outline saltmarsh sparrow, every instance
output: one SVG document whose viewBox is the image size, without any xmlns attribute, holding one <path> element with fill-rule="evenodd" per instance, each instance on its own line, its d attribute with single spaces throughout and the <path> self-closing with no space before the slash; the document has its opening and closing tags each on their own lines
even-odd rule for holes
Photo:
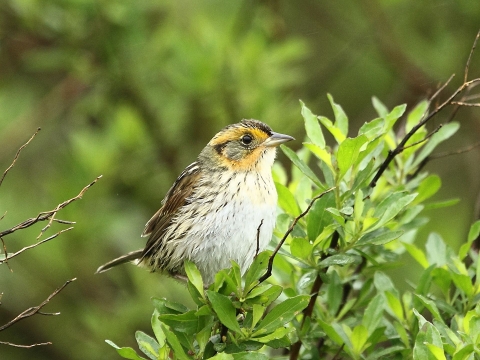
<svg viewBox="0 0 480 360">
<path fill-rule="evenodd" d="M 239 123 L 227 126 L 215 135 L 199 155 L 196 161 L 184 170 L 167 193 L 160 208 L 147 223 L 142 236 L 149 237 L 144 249 L 133 251 L 98 268 L 97 273 L 105 271 L 114 266 L 127 262 L 131 262 L 154 271 L 158 270 L 180 277 L 184 275 L 184 262 L 186 258 L 196 264 L 206 284 L 212 283 L 215 275 L 219 270 L 230 267 L 230 260 L 237 262 L 243 273 L 252 262 L 257 252 L 265 249 L 271 239 L 276 217 L 277 195 L 271 172 L 278 145 L 294 139 L 290 136 L 273 132 L 269 126 L 257 120 L 244 120 Z"/>
</svg>

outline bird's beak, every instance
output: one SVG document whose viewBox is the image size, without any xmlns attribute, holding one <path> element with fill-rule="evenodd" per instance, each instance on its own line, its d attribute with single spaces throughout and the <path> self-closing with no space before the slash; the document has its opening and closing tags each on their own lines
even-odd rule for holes
<svg viewBox="0 0 480 360">
<path fill-rule="evenodd" d="M 286 142 L 293 140 L 296 140 L 291 136 L 287 135 L 278 133 L 272 132 L 272 135 L 267 139 L 265 141 L 263 145 L 267 147 L 275 147 Z"/>
</svg>

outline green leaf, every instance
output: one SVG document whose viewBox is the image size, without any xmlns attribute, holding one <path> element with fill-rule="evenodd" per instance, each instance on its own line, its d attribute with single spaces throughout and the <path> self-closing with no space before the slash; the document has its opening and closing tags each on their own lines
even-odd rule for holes
<svg viewBox="0 0 480 360">
<path fill-rule="evenodd" d="M 464 293 L 468 296 L 472 295 L 474 290 L 473 287 L 472 282 L 469 276 L 467 275 L 458 273 L 454 271 L 451 271 L 450 274 L 453 281 L 456 286 L 457 287 Z"/>
<path fill-rule="evenodd" d="M 457 348 L 457 350 L 454 354 L 452 360 L 468 360 L 473 358 L 474 360 L 475 350 L 475 346 L 472 344 L 464 344 Z"/>
<path fill-rule="evenodd" d="M 385 127 L 384 131 L 387 132 L 393 127 L 396 122 L 404 113 L 406 109 L 406 105 L 402 103 L 402 105 L 397 106 L 389 113 L 385 116 Z"/>
<path fill-rule="evenodd" d="M 373 96 L 372 98 L 372 102 L 373 106 L 377 112 L 378 115 L 383 118 L 388 114 L 388 109 L 377 97 Z"/>
<path fill-rule="evenodd" d="M 427 258 L 429 265 L 435 264 L 440 267 L 448 263 L 449 256 L 447 253 L 447 247 L 445 243 L 439 234 L 435 233 L 431 233 L 428 237 L 425 248 L 426 250 Z"/>
<path fill-rule="evenodd" d="M 384 119 L 382 118 L 378 118 L 373 120 L 362 125 L 360 129 L 359 130 L 359 135 L 364 135 L 370 140 L 372 140 L 378 136 L 383 132 L 384 124 Z"/>
<path fill-rule="evenodd" d="M 454 199 L 452 199 L 425 204 L 425 210 L 429 210 L 441 208 L 448 207 L 455 205 L 458 203 L 459 203 L 460 199 L 456 198 Z"/>
<path fill-rule="evenodd" d="M 374 274 L 374 284 L 376 288 L 379 292 L 389 291 L 394 292 L 396 292 L 395 287 L 391 280 L 387 275 L 380 271 L 376 271 Z"/>
<path fill-rule="evenodd" d="M 261 353 L 255 352 L 251 352 L 247 351 L 245 352 L 241 352 L 232 354 L 233 358 L 233 360 L 268 360 L 269 358 L 268 356 Z"/>
<path fill-rule="evenodd" d="M 443 350 L 443 346 L 441 347 L 439 347 L 435 345 L 427 343 L 425 343 L 425 344 L 430 352 L 432 353 L 436 360 L 446 360 L 446 358 Z"/>
<path fill-rule="evenodd" d="M 331 157 L 331 153 L 327 149 L 323 148 L 311 143 L 303 143 L 303 145 L 315 155 L 315 156 L 326 164 L 327 164 L 328 168 L 333 171 L 333 169 Z"/>
<path fill-rule="evenodd" d="M 304 295 L 300 295 L 288 299 L 282 302 L 273 308 L 264 318 L 258 325 L 258 330 L 252 336 L 256 336 L 269 333 L 289 322 L 301 311 L 308 305 L 311 296 Z"/>
<path fill-rule="evenodd" d="M 183 313 L 188 311 L 188 308 L 181 304 L 169 301 L 165 299 L 153 298 L 152 299 L 152 300 L 154 307 L 158 310 L 159 314 L 176 314 Z"/>
<path fill-rule="evenodd" d="M 265 336 L 259 337 L 255 337 L 254 340 L 260 342 L 264 343 L 268 343 L 274 340 L 282 339 L 283 338 L 294 330 L 294 328 L 282 327 L 278 327 L 275 331 Z"/>
<path fill-rule="evenodd" d="M 284 153 L 301 172 L 306 176 L 313 181 L 313 183 L 319 187 L 321 192 L 322 191 L 326 190 L 326 188 L 321 182 L 318 178 L 313 172 L 298 156 L 294 151 L 287 147 L 283 145 L 279 146 Z"/>
<path fill-rule="evenodd" d="M 339 129 L 343 135 L 347 136 L 348 132 L 348 119 L 343 109 L 340 105 L 335 103 L 333 98 L 330 94 L 326 94 L 333 110 L 335 119 L 335 127 Z"/>
<path fill-rule="evenodd" d="M 328 307 L 328 311 L 333 318 L 338 312 L 343 300 L 343 294 L 344 288 L 340 277 L 336 271 L 332 271 L 327 273 L 324 277 L 324 281 L 327 285 L 326 290 L 326 295 Z M 322 275 L 322 273 L 319 274 Z"/>
<path fill-rule="evenodd" d="M 328 257 L 323 260 L 319 263 L 319 266 L 323 268 L 328 267 L 334 265 L 344 266 L 355 262 L 356 258 L 352 255 L 346 254 L 336 254 Z"/>
<path fill-rule="evenodd" d="M 247 294 L 252 288 L 254 286 L 258 283 L 259 278 L 266 272 L 270 256 L 270 251 L 263 251 L 256 256 L 252 264 L 248 270 L 245 275 L 245 281 L 244 290 Z"/>
<path fill-rule="evenodd" d="M 182 314 L 164 314 L 159 316 L 159 320 L 170 327 L 173 331 L 185 333 L 189 334 L 193 334 L 197 331 L 198 327 L 198 322 L 199 320 L 194 309 L 190 311 Z"/>
<path fill-rule="evenodd" d="M 252 311 L 252 322 L 251 329 L 253 329 L 263 316 L 264 313 L 266 309 L 266 307 L 258 304 L 253 304 Z"/>
<path fill-rule="evenodd" d="M 407 133 L 416 125 L 421 121 L 426 114 L 430 105 L 428 101 L 424 100 L 423 100 L 415 106 L 413 110 L 408 114 L 406 124 L 405 133 Z"/>
<path fill-rule="evenodd" d="M 454 135 L 459 128 L 459 123 L 455 122 L 451 122 L 444 125 L 439 131 L 432 135 L 426 144 L 422 149 L 411 166 L 411 170 L 412 169 L 416 168 L 427 156 L 431 154 L 433 150 L 437 147 L 437 145 Z"/>
<path fill-rule="evenodd" d="M 404 231 L 391 231 L 384 229 L 386 230 L 371 232 L 366 234 L 359 239 L 356 245 L 358 246 L 369 245 L 383 245 L 388 243 L 398 238 L 404 234 Z"/>
<path fill-rule="evenodd" d="M 471 249 L 473 241 L 479 237 L 480 233 L 480 220 L 477 220 L 470 228 L 467 240 L 467 242 L 463 244 L 462 245 L 459 250 L 459 259 L 462 260 L 467 256 L 469 250 Z"/>
<path fill-rule="evenodd" d="M 403 242 L 403 245 L 412 257 L 425 269 L 429 267 L 429 263 L 423 251 L 416 247 L 415 245 Z"/>
<path fill-rule="evenodd" d="M 229 298 L 225 296 L 210 290 L 207 290 L 206 292 L 209 299 L 213 308 L 222 324 L 231 330 L 236 332 L 241 333 L 240 327 L 236 318 L 236 310 Z"/>
<path fill-rule="evenodd" d="M 288 214 L 294 217 L 298 216 L 301 212 L 299 207 L 294 196 L 287 187 L 278 183 L 274 183 L 278 194 L 278 202 L 280 207 Z"/>
<path fill-rule="evenodd" d="M 233 355 L 221 352 L 222 353 L 218 353 L 214 356 L 209 358 L 211 360 L 235 360 Z"/>
<path fill-rule="evenodd" d="M 184 264 L 185 268 L 185 271 L 188 278 L 189 282 L 191 282 L 198 292 L 198 295 L 203 298 L 204 296 L 204 287 L 202 277 L 200 272 L 194 263 L 188 260 L 186 260 Z M 193 297 L 197 294 L 192 294 Z"/>
<path fill-rule="evenodd" d="M 354 218 L 356 225 L 360 224 L 362 217 L 364 209 L 364 202 L 363 197 L 364 197 L 362 189 L 358 189 L 355 194 L 354 207 Z"/>
<path fill-rule="evenodd" d="M 173 351 L 175 355 L 175 358 L 181 360 L 191 360 L 191 358 L 187 355 L 178 338 L 175 333 L 162 324 L 162 329 L 166 337 L 168 345 Z"/>
<path fill-rule="evenodd" d="M 337 162 L 339 170 L 338 181 L 341 180 L 348 170 L 354 165 L 357 158 L 360 152 L 361 147 L 368 141 L 367 136 L 361 135 L 355 138 L 348 138 L 343 141 L 340 145 L 337 152 Z"/>
<path fill-rule="evenodd" d="M 377 294 L 371 301 L 368 305 L 363 315 L 362 323 L 366 330 L 368 335 L 371 335 L 379 325 L 383 318 L 383 314 L 385 305 L 385 301 L 382 294 Z"/>
<path fill-rule="evenodd" d="M 309 240 L 308 240 L 304 238 L 295 238 L 291 241 L 290 245 L 290 249 L 293 256 L 299 259 L 303 260 L 308 259 L 308 258 L 312 252 L 313 247 Z"/>
<path fill-rule="evenodd" d="M 325 333 L 329 339 L 336 343 L 337 345 L 341 346 L 345 343 L 344 342 L 342 335 L 329 323 L 325 322 L 321 319 L 317 319 L 318 322 Z"/>
<path fill-rule="evenodd" d="M 402 305 L 400 300 L 396 294 L 395 296 L 392 292 L 388 291 L 385 291 L 385 295 L 390 309 L 397 319 L 401 322 L 403 322 L 405 318 L 404 319 L 404 314 Z"/>
<path fill-rule="evenodd" d="M 359 324 L 354 328 L 352 332 L 351 339 L 353 350 L 355 354 L 360 355 L 363 351 L 368 338 L 368 332 L 366 328 L 366 327 L 361 324 Z"/>
<path fill-rule="evenodd" d="M 397 215 L 409 204 L 414 200 L 417 194 L 409 194 L 406 192 L 396 192 L 391 194 L 381 202 L 375 210 L 374 217 L 379 217 L 379 220 L 375 223 L 367 231 L 371 231 L 379 228 L 385 225 Z"/>
<path fill-rule="evenodd" d="M 318 116 L 319 121 L 322 123 L 333 136 L 337 142 L 339 144 L 340 144 L 345 140 L 346 136 L 346 134 L 342 133 L 342 131 L 333 124 L 331 120 L 323 116 Z"/>
<path fill-rule="evenodd" d="M 282 286 L 278 285 L 268 285 L 266 290 L 264 287 L 266 286 L 257 286 L 248 294 L 246 298 L 249 299 L 249 303 L 257 303 L 262 305 L 266 307 L 268 306 L 279 297 L 283 290 Z"/>
<path fill-rule="evenodd" d="M 437 193 L 441 186 L 441 180 L 439 176 L 435 175 L 430 175 L 421 182 L 417 190 L 419 195 L 414 200 L 413 204 L 418 204 L 424 201 L 432 196 Z"/>
<path fill-rule="evenodd" d="M 420 315 L 416 309 L 413 309 L 413 311 L 418 320 L 419 326 L 419 331 L 415 340 L 415 343 L 413 351 L 413 360 L 436 360 L 435 356 L 431 352 L 426 345 L 428 343 L 436 346 L 443 349 L 443 345 L 439 331 L 429 322 L 421 315 Z"/>
<path fill-rule="evenodd" d="M 161 326 L 161 323 L 158 317 L 160 315 L 157 309 L 155 309 L 151 318 L 151 323 L 152 329 L 158 342 L 160 347 L 163 347 L 165 344 L 165 335 L 162 330 Z"/>
<path fill-rule="evenodd" d="M 434 301 L 431 300 L 423 296 L 418 294 L 414 294 L 421 302 L 430 312 L 436 320 L 444 324 L 444 321 Z"/>
<path fill-rule="evenodd" d="M 151 337 L 143 332 L 142 331 L 138 331 L 135 333 L 135 337 L 137 341 L 139 347 L 142 352 L 150 358 L 150 359 L 155 360 L 158 358 L 159 354 L 159 345 L 156 340 Z"/>
<path fill-rule="evenodd" d="M 305 123 L 305 127 L 307 135 L 313 143 L 321 148 L 325 148 L 325 140 L 320 126 L 317 118 L 305 105 L 302 101 L 300 101 L 302 109 L 301 108 L 301 113 L 304 119 Z"/>
<path fill-rule="evenodd" d="M 335 206 L 335 198 L 333 192 L 330 192 L 319 199 L 315 201 L 306 218 L 307 224 L 307 234 L 309 240 L 315 240 L 325 227 L 326 226 L 332 223 L 332 214 L 325 209 Z"/>
<path fill-rule="evenodd" d="M 129 347 L 118 347 L 116 344 L 109 340 L 105 340 L 105 342 L 116 349 L 118 354 L 124 358 L 134 360 L 144 360 L 146 359 L 142 357 L 137 354 L 133 348 Z"/>
</svg>

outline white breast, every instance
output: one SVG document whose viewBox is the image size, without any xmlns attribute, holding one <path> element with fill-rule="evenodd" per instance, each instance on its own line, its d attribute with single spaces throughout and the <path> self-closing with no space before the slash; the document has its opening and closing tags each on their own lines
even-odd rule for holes
<svg viewBox="0 0 480 360">
<path fill-rule="evenodd" d="M 186 233 L 183 237 L 171 242 L 173 257 L 179 261 L 172 261 L 172 265 L 181 262 L 186 258 L 190 259 L 197 265 L 207 284 L 213 282 L 215 273 L 220 270 L 231 266 L 230 260 L 237 262 L 243 273 L 251 264 L 257 252 L 264 250 L 271 239 L 275 224 L 277 196 L 271 175 L 269 171 L 265 173 L 255 172 L 239 173 L 233 178 L 227 178 L 226 174 L 214 179 L 219 191 L 213 196 L 208 196 L 204 194 L 195 194 L 199 198 L 191 200 L 197 203 L 197 214 L 192 217 L 186 206 L 185 213 L 176 219 L 179 225 L 177 230 Z M 198 202 L 204 202 L 200 208 Z M 183 231 L 181 223 L 185 224 Z"/>
</svg>

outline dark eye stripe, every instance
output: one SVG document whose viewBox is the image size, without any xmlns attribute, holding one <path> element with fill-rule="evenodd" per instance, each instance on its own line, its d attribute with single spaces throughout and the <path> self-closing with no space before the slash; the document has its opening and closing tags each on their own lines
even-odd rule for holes
<svg viewBox="0 0 480 360">
<path fill-rule="evenodd" d="M 223 150 L 226 146 L 228 142 L 228 141 L 222 143 L 216 144 L 213 146 L 215 150 L 219 155 L 222 154 Z"/>
</svg>

